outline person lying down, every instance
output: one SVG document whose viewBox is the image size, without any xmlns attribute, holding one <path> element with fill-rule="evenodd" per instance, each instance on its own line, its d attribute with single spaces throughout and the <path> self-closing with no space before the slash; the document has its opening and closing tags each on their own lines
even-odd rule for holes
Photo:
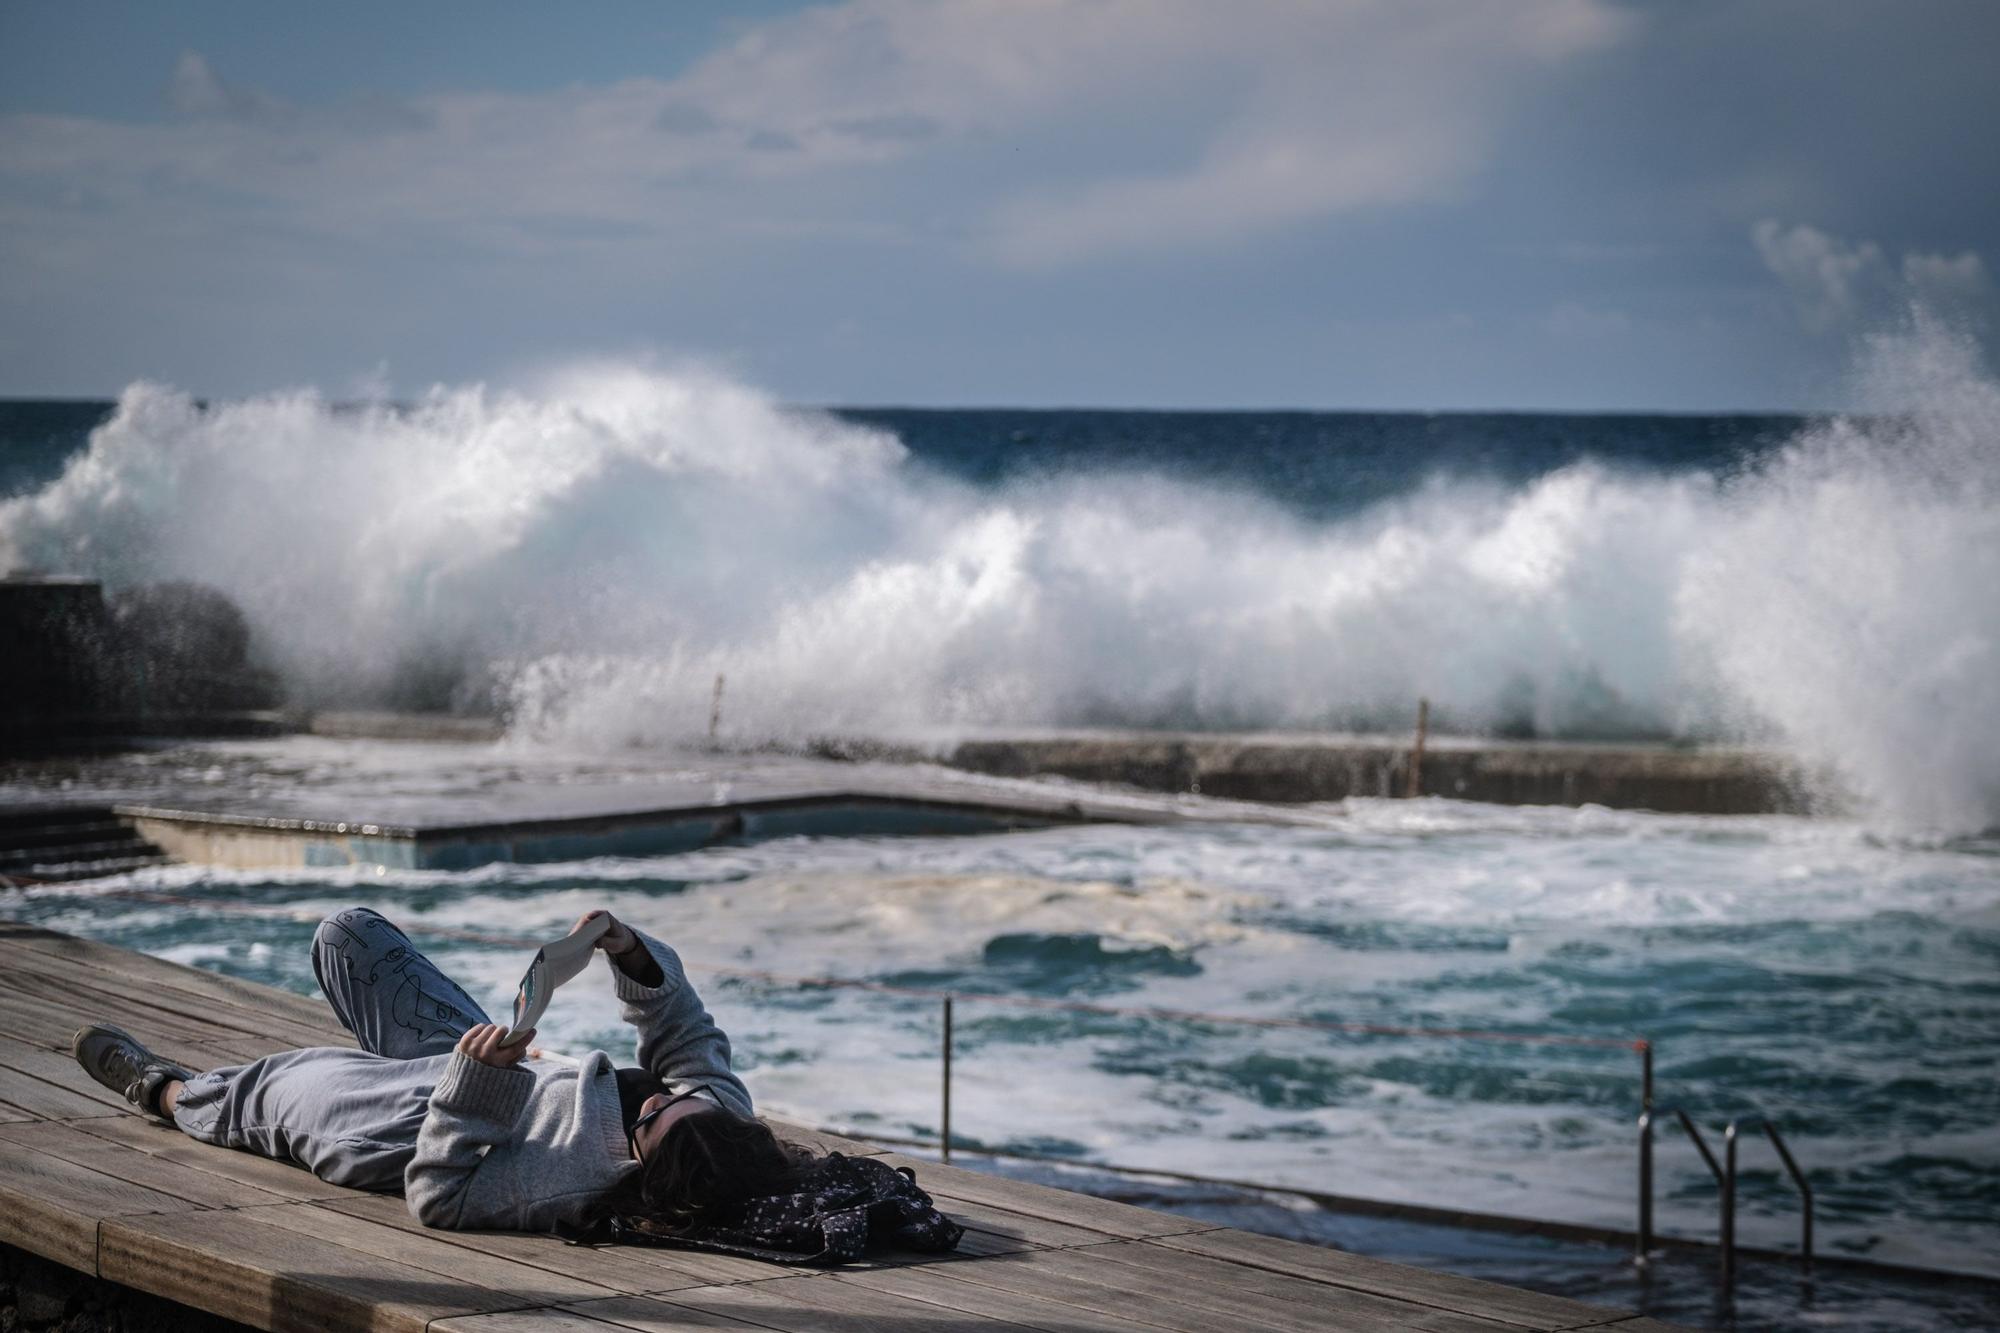
<svg viewBox="0 0 2000 1333">
<path fill-rule="evenodd" d="M 197 1140 L 295 1163 L 333 1184 L 405 1195 L 413 1216 L 430 1227 L 555 1233 L 576 1240 L 663 1244 L 750 1254 L 783 1262 L 834 1262 L 858 1257 L 871 1239 L 933 1252 L 954 1249 L 963 1230 L 936 1211 L 910 1175 L 868 1158 L 819 1155 L 781 1139 L 754 1114 L 750 1093 L 731 1068 L 729 1039 L 709 1016 L 673 948 L 599 910 L 584 914 L 572 933 L 606 922 L 594 946 L 608 954 L 623 1018 L 638 1031 L 637 1067 L 619 1067 L 601 1050 L 573 1062 L 532 1051 L 532 1029 L 505 1045 L 506 1032 L 384 916 L 359 906 L 329 915 L 315 931 L 311 957 L 321 990 L 360 1048 L 316 1047 L 284 1051 L 241 1065 L 196 1072 L 157 1055 L 119 1027 L 94 1023 L 76 1033 L 72 1052 L 92 1078 Z"/>
</svg>

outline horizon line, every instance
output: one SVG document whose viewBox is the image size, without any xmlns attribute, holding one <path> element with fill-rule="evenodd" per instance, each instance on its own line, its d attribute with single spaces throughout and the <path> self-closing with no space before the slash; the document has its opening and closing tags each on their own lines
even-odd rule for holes
<svg viewBox="0 0 2000 1333">
<path fill-rule="evenodd" d="M 1264 415 L 1469 417 L 1496 416 L 1679 418 L 1694 417 L 1765 417 L 1816 418 L 1878 414 L 1826 407 L 1711 407 L 1689 408 L 1641 407 L 1450 407 L 1442 408 L 1355 406 L 1140 406 L 1072 403 L 1028 405 L 999 403 L 951 404 L 859 402 L 851 403 L 777 401 L 784 410 L 839 412 L 1087 413 L 1129 415 Z M 54 404 L 115 407 L 120 394 L 100 395 L 67 394 L 53 395 L 0 394 L 0 404 Z M 327 400 L 332 408 L 349 408 L 367 405 L 374 400 L 344 398 Z M 258 396 L 192 395 L 198 405 Z M 413 399 L 388 399 L 386 404 L 403 410 L 415 405 Z"/>
</svg>

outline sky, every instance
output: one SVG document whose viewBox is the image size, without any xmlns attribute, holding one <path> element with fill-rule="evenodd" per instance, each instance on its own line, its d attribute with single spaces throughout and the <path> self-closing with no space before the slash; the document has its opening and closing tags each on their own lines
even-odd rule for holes
<svg viewBox="0 0 2000 1333">
<path fill-rule="evenodd" d="M 703 364 L 797 403 L 1139 407 L 1630 410 L 1843 408 L 1856 346 L 1921 306 L 1983 335 L 2000 312 L 1993 266 L 2000 263 L 2000 6 L 1980 0 L 860 0 L 831 4 L 263 4 L 0 0 L 0 395 L 105 397 L 142 378 L 217 397 L 312 385 L 335 397 L 416 394 L 433 383 L 509 383 L 583 357 Z"/>
</svg>

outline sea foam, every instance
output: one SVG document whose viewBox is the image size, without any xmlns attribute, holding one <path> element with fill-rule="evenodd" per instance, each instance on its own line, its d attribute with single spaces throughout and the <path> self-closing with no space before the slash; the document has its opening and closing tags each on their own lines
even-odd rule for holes
<svg viewBox="0 0 2000 1333">
<path fill-rule="evenodd" d="M 1971 830 L 2000 821 L 2000 393 L 1965 340 L 1924 328 L 1880 344 L 1866 373 L 1907 412 L 1813 426 L 1773 459 L 1740 474 L 1637 472 L 1586 460 L 1513 487 L 1446 476 L 1357 514 L 1313 522 L 1272 502 L 1163 475 L 1077 476 L 980 488 L 929 472 L 890 435 L 773 401 L 715 375 L 622 364 L 582 365 L 528 389 L 436 388 L 409 406 L 337 407 L 310 391 L 205 405 L 162 385 L 135 384 L 57 482 L 0 505 L 0 565 L 95 574 L 115 584 L 175 577 L 213 584 L 238 601 L 297 702 L 504 708 L 516 739 L 601 747 L 675 742 L 705 732 L 715 677 L 726 676 L 724 730 L 732 741 L 1036 724 L 1401 729 L 1424 695 L 1444 728 L 1560 736 L 1650 735 L 1779 743 L 1834 772 L 1883 819 Z"/>
</svg>

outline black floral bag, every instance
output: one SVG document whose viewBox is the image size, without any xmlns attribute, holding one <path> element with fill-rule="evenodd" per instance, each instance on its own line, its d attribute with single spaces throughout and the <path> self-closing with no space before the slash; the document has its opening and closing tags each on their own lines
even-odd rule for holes
<svg viewBox="0 0 2000 1333">
<path fill-rule="evenodd" d="M 861 1259 L 872 1246 L 892 1246 L 937 1254 L 955 1249 L 965 1230 L 938 1211 L 909 1168 L 895 1168 L 871 1158 L 831 1153 L 813 1166 L 793 1192 L 750 1200 L 738 1225 L 674 1233 L 636 1216 L 610 1218 L 607 1235 L 601 1230 L 580 1240 L 714 1251 L 794 1265 L 832 1265 Z"/>
</svg>

